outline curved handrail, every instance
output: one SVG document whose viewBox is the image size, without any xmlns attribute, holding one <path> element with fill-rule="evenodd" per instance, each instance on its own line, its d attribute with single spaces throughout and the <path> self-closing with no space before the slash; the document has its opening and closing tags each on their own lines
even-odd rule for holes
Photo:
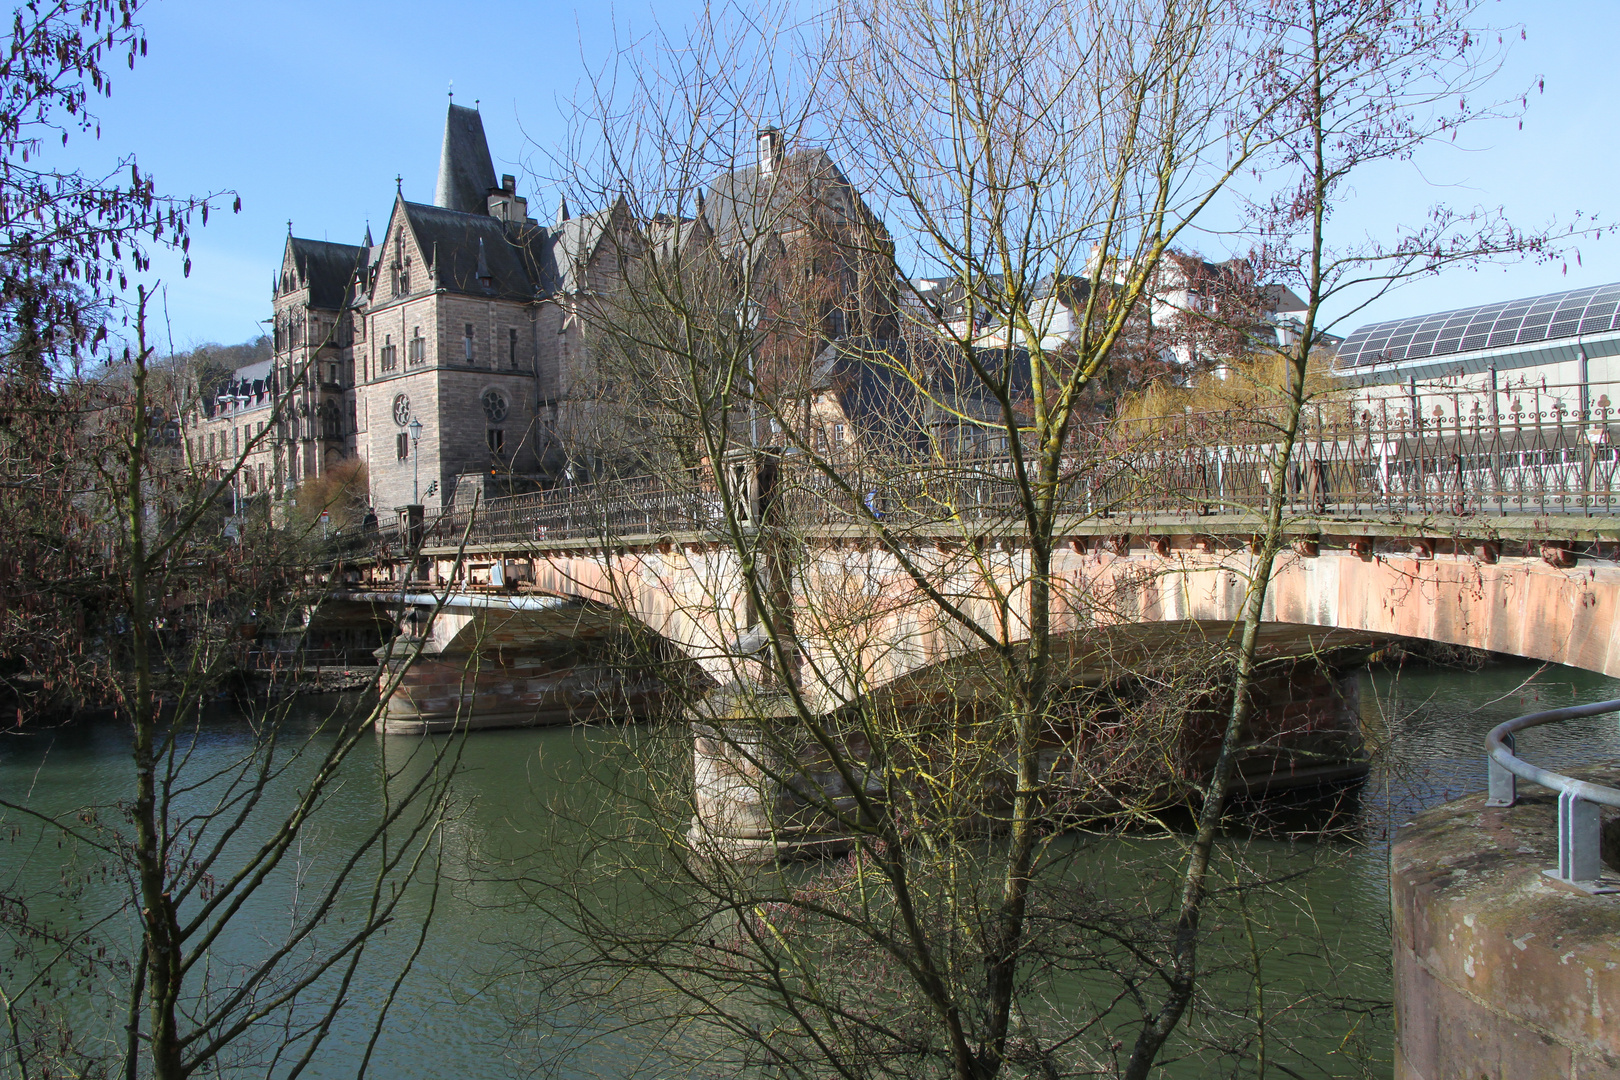
<svg viewBox="0 0 1620 1080">
<path fill-rule="evenodd" d="M 1558 792 L 1558 868 L 1545 873 L 1590 892 L 1610 892 L 1616 889 L 1597 886 L 1602 873 L 1600 805 L 1620 808 L 1620 789 L 1577 779 L 1528 763 L 1515 754 L 1515 733 L 1549 723 L 1620 712 L 1620 699 L 1526 714 L 1495 726 L 1486 736 L 1488 783 L 1487 806 L 1508 807 L 1516 802 L 1516 780 L 1520 778 Z"/>
</svg>

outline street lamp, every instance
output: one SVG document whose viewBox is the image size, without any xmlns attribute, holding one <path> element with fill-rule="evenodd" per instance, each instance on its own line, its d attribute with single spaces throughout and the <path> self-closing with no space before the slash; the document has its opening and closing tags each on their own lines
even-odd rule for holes
<svg viewBox="0 0 1620 1080">
<path fill-rule="evenodd" d="M 413 505 L 420 505 L 419 484 L 419 443 L 423 426 L 418 418 L 413 418 L 408 426 L 412 443 L 413 477 Z"/>
</svg>

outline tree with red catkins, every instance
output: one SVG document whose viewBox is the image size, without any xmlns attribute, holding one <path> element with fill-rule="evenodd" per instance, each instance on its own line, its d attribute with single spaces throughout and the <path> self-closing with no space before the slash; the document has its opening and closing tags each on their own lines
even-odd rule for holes
<svg viewBox="0 0 1620 1080">
<path fill-rule="evenodd" d="M 90 105 L 113 92 L 113 72 L 120 62 L 131 70 L 148 47 L 144 32 L 135 21 L 142 0 L 31 0 L 14 10 L 10 47 L 0 67 L 0 333 L 11 339 L 4 371 L 10 377 L 41 378 L 51 362 L 74 356 L 101 332 L 104 300 L 113 287 L 127 288 L 127 270 L 149 270 L 151 247 L 162 246 L 189 253 L 191 224 L 230 197 L 233 209 L 240 209 L 235 196 L 175 197 L 162 195 L 132 155 L 100 178 L 50 167 L 51 151 L 77 135 L 99 137 L 101 128 Z"/>
<path fill-rule="evenodd" d="M 136 0 L 35 0 L 14 10 L 10 45 L 0 64 L 0 521 L 8 536 L 6 565 L 0 572 L 0 670 L 17 702 L 62 694 L 91 697 L 91 671 L 105 678 L 109 651 L 98 646 L 106 621 L 115 618 L 114 581 L 105 561 L 110 549 L 95 523 L 103 506 L 95 472 L 117 455 L 111 439 L 129 417 L 128 381 L 104 346 L 130 272 L 149 270 L 154 246 L 189 251 L 191 225 L 228 199 L 239 209 L 235 196 L 172 197 L 163 195 L 131 155 L 101 178 L 53 167 L 52 156 L 74 136 L 100 137 L 92 104 L 110 95 L 117 66 L 132 68 L 147 49 Z M 176 422 L 183 406 L 181 386 L 170 385 L 154 395 L 148 423 L 179 462 Z"/>
<path fill-rule="evenodd" d="M 188 250 L 191 223 L 225 200 L 164 198 L 131 158 L 105 179 L 49 169 L 46 163 L 62 137 L 96 130 L 86 106 L 111 90 L 109 61 L 133 61 L 146 50 L 134 0 L 34 0 L 16 8 L 11 48 L 0 69 L 0 571 L 0 673 L 20 739 L 63 712 L 75 720 L 92 705 L 128 736 L 125 782 L 108 801 L 55 815 L 28 791 L 0 791 L 0 837 L 23 838 L 19 850 L 87 852 L 113 900 L 88 932 L 70 874 L 43 898 L 13 894 L 22 872 L 0 883 L 0 1073 L 22 1077 L 85 1076 L 298 1075 L 324 1045 L 372 936 L 403 925 L 401 903 L 430 900 L 457 739 L 368 765 L 384 793 L 360 824 L 346 808 L 349 842 L 315 883 L 307 874 L 306 830 L 353 771 L 350 754 L 372 746 L 373 710 L 344 708 L 287 738 L 285 704 L 250 701 L 251 732 L 226 764 L 193 753 L 211 733 L 207 711 L 261 628 L 299 628 L 303 611 L 327 593 L 340 539 L 327 540 L 310 500 L 283 523 L 262 506 L 237 514 L 228 493 L 253 451 L 274 434 L 293 399 L 285 392 L 265 425 L 229 459 L 197 467 L 178 420 L 193 405 L 198 373 L 156 357 L 149 318 L 152 290 L 129 276 L 150 269 L 155 247 Z M 359 1019 L 374 1048 L 393 998 L 389 993 Z M 383 979 L 397 988 L 420 951 L 428 917 L 420 917 L 415 951 Z M 117 325 L 123 340 L 109 349 L 103 327 Z M 265 921 L 266 902 L 284 916 Z"/>
</svg>

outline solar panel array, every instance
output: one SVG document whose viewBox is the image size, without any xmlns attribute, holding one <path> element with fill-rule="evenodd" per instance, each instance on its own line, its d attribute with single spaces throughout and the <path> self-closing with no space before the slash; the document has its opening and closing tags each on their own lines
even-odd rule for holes
<svg viewBox="0 0 1620 1080">
<path fill-rule="evenodd" d="M 1620 328 L 1620 282 L 1569 291 L 1372 324 L 1358 328 L 1339 346 L 1337 364 L 1342 368 L 1433 357 L 1604 332 Z"/>
</svg>

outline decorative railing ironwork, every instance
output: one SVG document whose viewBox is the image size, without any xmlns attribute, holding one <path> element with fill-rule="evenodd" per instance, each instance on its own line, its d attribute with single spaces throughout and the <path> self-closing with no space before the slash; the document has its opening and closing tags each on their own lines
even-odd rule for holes
<svg viewBox="0 0 1620 1080">
<path fill-rule="evenodd" d="M 1571 388 L 1535 386 L 1503 401 L 1476 391 L 1424 391 L 1418 418 L 1400 397 L 1333 401 L 1307 409 L 1284 478 L 1286 507 L 1291 516 L 1408 518 L 1441 515 L 1609 515 L 1620 511 L 1620 418 L 1606 395 L 1586 411 L 1565 407 L 1576 398 Z M 1252 513 L 1267 505 L 1284 416 L 1280 411 L 1251 410 L 1112 421 L 1079 428 L 1069 442 L 1055 486 L 1059 513 L 1088 515 L 1176 514 L 1196 516 Z M 983 521 L 1015 514 L 1031 484 L 1016 481 L 1019 465 L 1011 455 L 942 454 L 928 459 L 884 460 L 851 446 L 842 461 L 818 465 L 802 451 L 762 451 L 773 463 L 775 520 L 801 527 L 862 523 L 874 516 L 905 527 Z M 427 545 L 521 543 L 703 532 L 724 524 L 721 493 L 685 470 L 673 476 L 605 480 L 483 501 L 475 507 L 455 507 L 425 524 Z M 384 528 L 377 538 L 395 552 L 408 540 L 398 529 Z"/>
</svg>

